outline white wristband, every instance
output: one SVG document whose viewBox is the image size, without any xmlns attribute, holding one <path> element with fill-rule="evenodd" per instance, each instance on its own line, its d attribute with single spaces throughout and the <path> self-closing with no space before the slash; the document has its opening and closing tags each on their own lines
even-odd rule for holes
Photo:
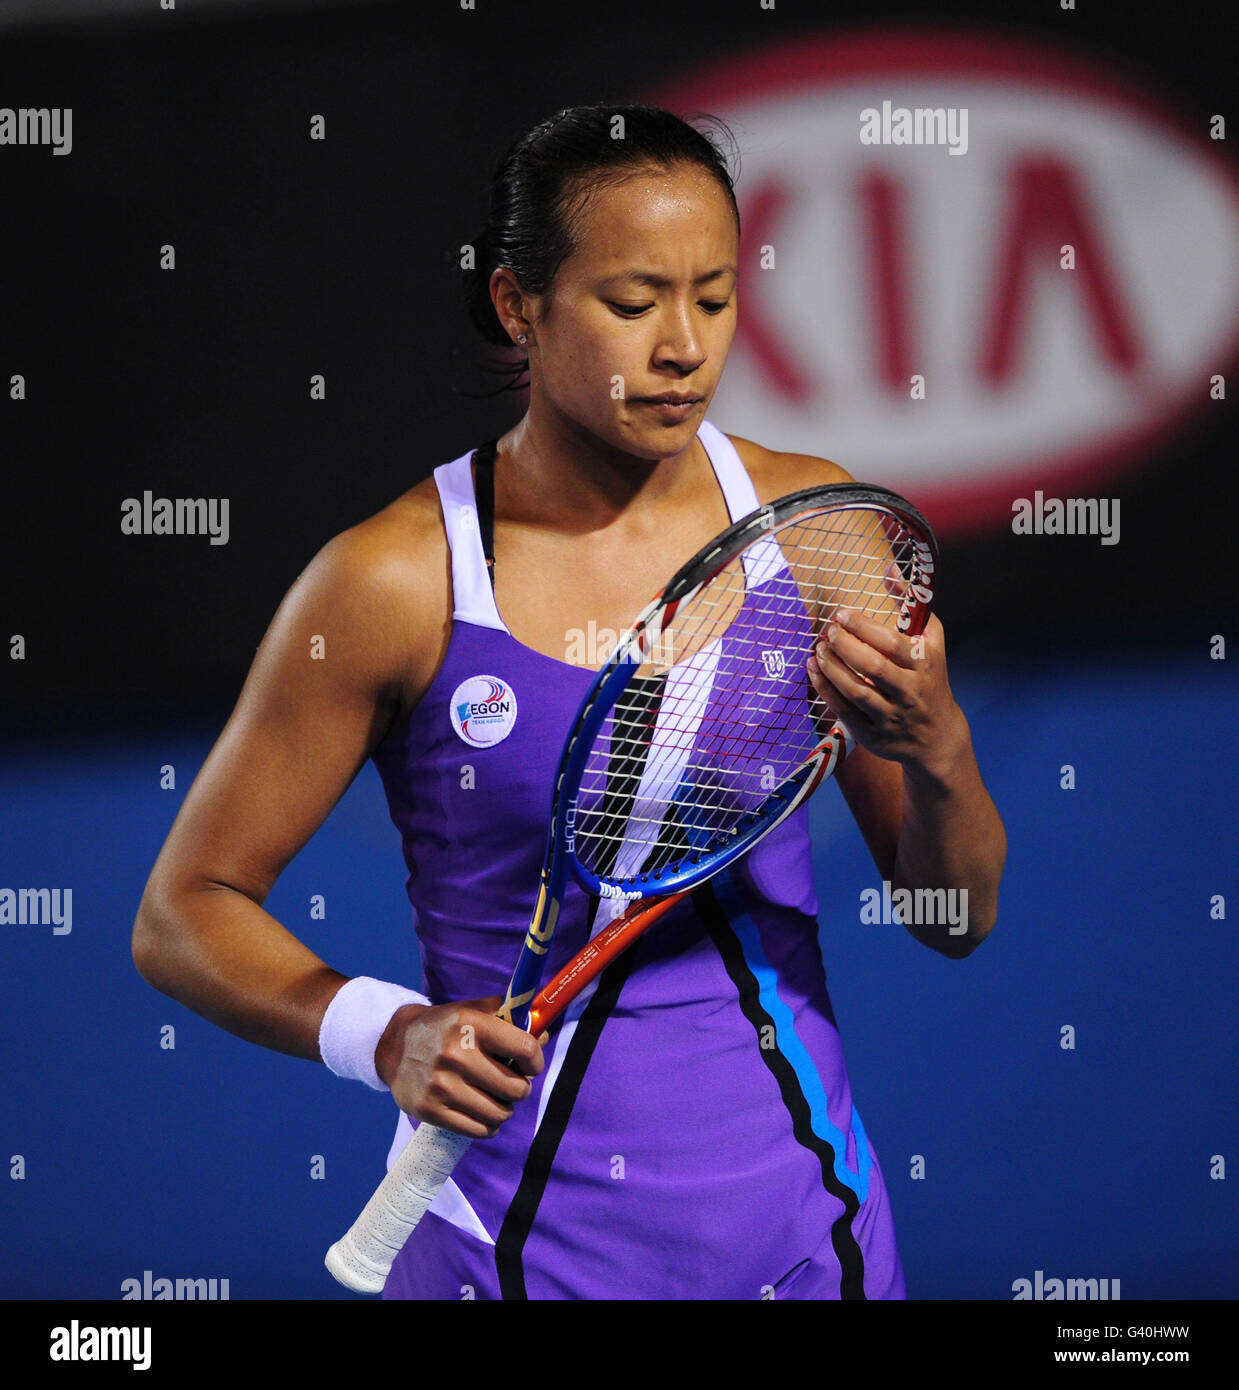
<svg viewBox="0 0 1239 1390">
<path fill-rule="evenodd" d="M 322 1060 L 333 1073 L 344 1078 L 360 1080 L 373 1089 L 384 1091 L 389 1089 L 379 1076 L 375 1066 L 375 1051 L 384 1031 L 397 1010 L 407 1004 L 431 1005 L 431 1000 L 424 995 L 399 985 L 367 977 L 356 977 L 347 981 L 330 1002 L 323 1016 L 318 1040 Z"/>
</svg>

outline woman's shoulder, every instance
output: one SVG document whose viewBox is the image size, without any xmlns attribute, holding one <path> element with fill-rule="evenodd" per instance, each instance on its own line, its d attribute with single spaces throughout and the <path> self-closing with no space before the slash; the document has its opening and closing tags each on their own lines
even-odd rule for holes
<svg viewBox="0 0 1239 1390">
<path fill-rule="evenodd" d="M 377 512 L 335 535 L 324 549 L 331 554 L 342 576 L 376 592 L 394 587 L 398 592 L 415 594 L 440 589 L 445 572 L 450 574 L 450 560 L 437 490 L 432 477 L 412 487 Z"/>
<path fill-rule="evenodd" d="M 311 582 L 310 606 L 327 608 L 368 649 L 374 662 L 391 672 L 404 706 L 419 699 L 441 661 L 451 629 L 451 560 L 433 477 L 407 490 L 376 513 L 334 535 L 317 554 L 301 580 Z"/>
<path fill-rule="evenodd" d="M 736 449 L 757 493 L 758 501 L 762 504 L 803 488 L 820 485 L 853 481 L 852 476 L 836 462 L 817 456 L 769 449 L 753 441 L 729 433 L 727 437 Z"/>
</svg>

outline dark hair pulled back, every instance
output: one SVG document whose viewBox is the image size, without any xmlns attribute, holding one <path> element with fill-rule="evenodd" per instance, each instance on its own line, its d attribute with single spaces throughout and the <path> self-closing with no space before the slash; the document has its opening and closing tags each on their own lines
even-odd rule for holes
<svg viewBox="0 0 1239 1390">
<path fill-rule="evenodd" d="M 688 119 L 654 106 L 597 104 L 565 108 L 533 128 L 512 145 L 497 165 L 490 184 L 488 213 L 484 229 L 474 241 L 474 266 L 462 272 L 463 291 L 471 322 L 488 344 L 513 349 L 512 341 L 496 314 L 488 286 L 494 269 L 508 266 L 526 292 L 541 295 L 549 290 L 561 263 L 572 253 L 579 219 L 591 193 L 645 165 L 695 164 L 713 176 L 726 193 L 740 225 L 730 163 L 716 143 Z M 527 357 L 515 362 L 509 352 L 507 365 L 492 365 L 493 370 L 510 378 L 503 389 L 516 388 L 529 363 Z M 694 115 L 691 119 L 715 122 L 730 146 L 731 163 L 735 163 L 735 140 L 723 122 L 712 116 Z"/>
</svg>

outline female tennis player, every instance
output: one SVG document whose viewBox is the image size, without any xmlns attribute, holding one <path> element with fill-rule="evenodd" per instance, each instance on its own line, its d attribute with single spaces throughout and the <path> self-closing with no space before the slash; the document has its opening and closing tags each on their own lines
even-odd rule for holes
<svg viewBox="0 0 1239 1390">
<path fill-rule="evenodd" d="M 385 1298 L 899 1299 L 906 1296 L 885 1181 L 853 1099 L 820 958 L 807 812 L 797 811 L 751 853 L 679 904 L 541 1039 L 494 1017 L 530 917 L 545 841 L 553 777 L 565 734 L 605 650 L 590 650 L 589 633 L 624 631 L 672 572 L 729 523 L 784 493 L 850 476 L 824 458 L 780 453 L 722 433 L 706 419 L 737 323 L 739 217 L 726 160 L 707 134 L 664 110 L 634 106 L 569 108 L 514 144 L 492 179 L 489 221 L 466 279 L 472 320 L 491 343 L 518 347 L 529 390 L 526 414 L 491 446 L 465 451 L 375 516 L 332 539 L 292 587 L 266 634 L 234 712 L 186 799 L 151 874 L 134 927 L 134 959 L 148 981 L 235 1033 L 390 1091 L 401 1111 L 393 1157 L 421 1119 L 485 1142 L 474 1143 L 393 1264 Z M 967 723 L 948 686 L 941 622 L 932 619 L 919 657 L 904 635 L 842 612 L 808 667 L 813 686 L 844 718 L 858 746 L 836 777 L 881 876 L 896 886 L 967 889 L 967 932 L 911 923 L 913 936 L 946 956 L 967 956 L 993 927 L 1005 850 L 1004 830 L 978 772 Z M 272 885 L 371 756 L 381 775 L 407 864 L 427 993 L 331 970 L 262 909 Z M 600 904 L 573 886 L 564 901 L 552 970 L 586 941 Z"/>
</svg>

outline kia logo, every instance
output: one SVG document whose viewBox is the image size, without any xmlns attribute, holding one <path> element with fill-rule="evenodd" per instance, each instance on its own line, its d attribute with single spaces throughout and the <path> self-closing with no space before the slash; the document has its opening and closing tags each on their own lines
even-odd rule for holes
<svg viewBox="0 0 1239 1390">
<path fill-rule="evenodd" d="M 1115 76 L 1100 63 L 1035 43 L 957 34 L 892 32 L 804 39 L 713 65 L 649 97 L 675 111 L 708 111 L 725 119 L 740 143 L 741 272 L 737 334 L 709 418 L 722 428 L 771 447 L 832 458 L 858 478 L 895 488 L 925 510 L 941 535 L 1010 526 L 1014 497 L 1085 492 L 1144 462 L 1210 400 L 1211 383 L 1232 367 L 1239 344 L 1239 180 L 1203 122 L 1191 128 L 1155 95 L 1155 83 Z"/>
</svg>

